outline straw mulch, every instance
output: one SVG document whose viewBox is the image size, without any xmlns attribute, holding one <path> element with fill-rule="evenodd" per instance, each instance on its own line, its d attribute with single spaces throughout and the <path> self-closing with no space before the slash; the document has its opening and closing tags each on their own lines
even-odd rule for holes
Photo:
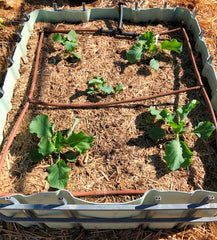
<svg viewBox="0 0 217 240">
<path fill-rule="evenodd" d="M 159 109 L 166 108 L 172 111 L 193 99 L 198 99 L 201 105 L 190 114 L 187 123 L 189 130 L 200 121 L 210 120 L 210 115 L 200 91 L 194 91 L 190 93 L 184 93 L 148 100 L 144 102 L 99 109 L 70 109 L 34 106 L 28 111 L 10 150 L 5 167 L 5 173 L 9 171 L 10 179 L 15 183 L 7 185 L 8 176 L 1 178 L 6 185 L 1 186 L 2 191 L 13 192 L 20 192 L 27 194 L 49 190 L 49 186 L 46 181 L 47 173 L 46 168 L 52 161 L 44 161 L 40 164 L 33 165 L 28 157 L 29 152 L 37 143 L 36 139 L 29 133 L 28 127 L 32 119 L 39 114 L 48 114 L 51 123 L 55 123 L 56 130 L 62 131 L 70 128 L 75 117 L 81 120 L 75 131 L 81 131 L 94 136 L 94 146 L 83 156 L 79 156 L 77 164 L 71 164 L 70 180 L 67 185 L 66 189 L 73 192 L 78 191 L 139 189 L 144 190 L 154 189 L 165 190 L 193 191 L 197 189 L 217 189 L 215 182 L 212 183 L 213 175 L 206 174 L 209 168 L 216 169 L 213 159 L 216 155 L 214 136 L 205 141 L 198 140 L 196 136 L 190 134 L 185 137 L 185 141 L 194 153 L 193 162 L 190 168 L 173 172 L 169 171 L 162 160 L 166 141 L 160 141 L 156 143 L 149 138 L 149 131 L 152 127 L 154 119 L 148 114 L 149 106 L 155 106 Z M 181 54 L 165 52 L 160 58 L 160 67 L 158 72 L 143 64 L 137 64 L 129 65 L 126 59 L 126 50 L 134 43 L 136 39 L 119 37 L 115 38 L 104 35 L 82 33 L 78 35 L 79 47 L 75 50 L 84 56 L 80 62 L 72 63 L 63 57 L 63 46 L 52 42 L 52 34 L 45 38 L 41 54 L 37 87 L 34 98 L 39 101 L 65 103 L 81 103 L 92 101 L 86 95 L 87 83 L 94 75 L 101 76 L 111 85 L 115 86 L 119 83 L 123 83 L 123 90 L 121 94 L 112 95 L 96 100 L 106 102 L 141 97 L 145 95 L 152 95 L 179 89 L 195 86 L 197 83 L 187 50 L 186 46 Z M 38 30 L 32 36 L 28 45 L 28 53 L 20 69 L 21 77 L 17 85 L 12 103 L 14 107 L 9 116 L 5 134 L 9 131 L 14 113 L 26 98 L 25 92 L 28 88 L 27 82 L 31 79 L 32 69 L 36 44 L 38 39 Z M 116 21 L 95 21 L 88 23 L 76 25 L 68 25 L 60 24 L 56 26 L 48 26 L 59 29 L 64 28 L 69 29 L 84 28 L 96 29 L 101 26 L 105 28 L 109 25 L 115 27 Z M 148 30 L 158 33 L 167 31 L 175 26 L 137 26 L 125 23 L 125 31 L 143 32 Z M 174 38 L 184 43 L 183 35 L 178 32 L 173 34 L 160 36 L 159 41 Z M 120 202 L 132 199 L 128 196 L 122 198 L 110 198 L 97 199 L 97 201 L 110 202 Z M 195 52 L 198 66 L 200 66 L 199 57 Z M 42 29 L 41 25 L 37 24 L 36 28 Z M 84 162 L 81 167 L 78 162 Z M 209 154 L 206 153 L 209 147 Z"/>
<path fill-rule="evenodd" d="M 212 172 L 216 167 L 213 162 L 215 154 L 214 139 L 203 142 L 197 141 L 196 137 L 190 136 L 185 140 L 194 150 L 195 155 L 191 168 L 174 173 L 168 172 L 163 162 L 156 156 L 162 156 L 165 142 L 161 142 L 156 148 L 150 141 L 140 144 L 148 132 L 147 126 L 141 125 L 149 106 L 166 107 L 173 111 L 175 99 L 180 106 L 191 98 L 197 98 L 202 104 L 200 108 L 204 114 L 193 112 L 189 119 L 189 126 L 195 125 L 195 121 L 201 121 L 209 115 L 200 94 L 180 94 L 178 99 L 171 97 L 151 100 L 144 103 L 135 105 L 103 109 L 85 110 L 76 110 L 46 109 L 42 107 L 32 108 L 27 115 L 16 137 L 15 142 L 11 149 L 4 167 L 4 175 L 0 181 L 4 183 L 2 191 L 7 192 L 23 192 L 28 194 L 43 191 L 47 191 L 49 187 L 46 180 L 46 174 L 47 162 L 34 166 L 26 164 L 30 147 L 21 141 L 24 137 L 34 143 L 35 141 L 28 132 L 28 125 L 33 117 L 43 112 L 50 116 L 51 122 L 55 122 L 57 131 L 69 128 L 74 117 L 79 117 L 81 121 L 76 130 L 82 130 L 87 134 L 93 134 L 95 138 L 95 145 L 81 161 L 86 160 L 84 165 L 72 165 L 71 180 L 67 186 L 68 190 L 74 191 L 85 190 L 145 189 L 174 190 L 192 191 L 196 189 L 207 189 L 216 191 L 215 176 Z M 86 82 L 93 77 L 93 73 L 102 76 L 113 86 L 120 82 L 124 85 L 124 91 L 119 95 L 100 100 L 107 101 L 143 96 L 142 94 L 154 94 L 160 91 L 164 92 L 177 87 L 191 86 L 196 82 L 191 70 L 187 69 L 189 62 L 184 53 L 179 56 L 175 55 L 176 63 L 174 67 L 174 57 L 169 54 L 161 62 L 161 68 L 157 74 L 166 81 L 172 78 L 182 79 L 177 86 L 170 86 L 170 82 L 164 85 L 152 84 L 154 79 L 159 78 L 155 73 L 149 74 L 150 69 L 135 68 L 128 66 L 124 57 L 124 50 L 129 48 L 132 43 L 131 39 L 112 39 L 105 36 L 85 36 L 79 35 L 79 43 L 78 52 L 82 53 L 83 59 L 81 63 L 70 63 L 63 59 L 56 65 L 52 64 L 52 60 L 57 54 L 61 55 L 61 50 L 57 44 L 53 46 L 54 50 L 49 48 L 50 41 L 47 37 L 42 53 L 45 59 L 41 64 L 39 72 L 40 83 L 34 98 L 45 101 L 62 102 L 86 102 L 86 97 L 81 94 L 87 87 Z M 138 239 L 213 239 L 217 236 L 215 224 L 211 224 L 196 228 L 181 231 L 171 230 L 153 231 L 140 229 L 130 230 L 123 230 L 87 231 L 82 229 L 78 230 L 52 230 L 35 227 L 27 229 L 11 223 L 2 223 L 1 234 L 2 239 Z M 28 82 L 32 74 L 32 64 L 37 44 L 38 32 L 36 31 L 33 35 L 28 46 L 28 55 L 22 59 L 21 78 L 15 90 L 16 98 L 13 99 L 13 108 L 8 117 L 8 127 L 5 132 L 5 136 L 7 137 L 18 114 L 17 110 L 23 106 L 28 88 Z M 169 6 L 173 7 L 178 5 L 186 7 L 193 11 L 198 8 L 198 19 L 202 19 L 201 12 L 205 16 L 214 14 L 216 10 L 215 1 L 210 1 L 206 6 L 200 1 L 194 2 L 168 1 Z M 201 27 L 206 29 L 205 34 L 210 51 L 214 56 L 216 49 L 215 17 L 208 21 L 201 21 Z M 131 200 L 138 196 L 125 196 L 120 198 L 114 197 L 91 199 L 86 199 L 101 202 L 121 202 Z M 111 21 L 110 22 L 87 23 L 85 27 L 109 26 L 114 28 L 116 23 Z M 94 5 L 101 7 L 114 6 L 115 1 L 97 1 Z M 140 7 L 153 7 L 157 5 L 155 1 L 139 1 Z M 148 29 L 158 32 L 166 30 L 165 26 L 158 25 L 153 28 L 149 25 Z M 24 4 L 23 9 L 33 10 L 34 6 L 30 3 Z M 132 31 L 132 26 L 126 23 L 123 30 Z M 90 49 L 84 49 L 86 38 L 89 42 Z M 115 64 L 106 60 L 115 56 Z M 133 1 L 126 1 L 127 6 L 133 6 Z M 137 26 L 137 32 L 144 31 L 143 27 Z M 205 155 L 208 146 L 212 155 Z M 67 78 L 67 84 L 61 82 L 63 78 Z M 177 68 L 181 71 L 176 77 Z M 89 69 L 84 71 L 84 65 Z M 106 63 L 107 70 L 103 67 Z M 135 73 L 140 73 L 135 78 Z M 168 39 L 172 36 L 164 36 Z M 109 47 L 109 51 L 103 51 Z M 73 72 L 76 71 L 76 78 Z M 68 27 L 63 25 L 58 27 Z"/>
</svg>

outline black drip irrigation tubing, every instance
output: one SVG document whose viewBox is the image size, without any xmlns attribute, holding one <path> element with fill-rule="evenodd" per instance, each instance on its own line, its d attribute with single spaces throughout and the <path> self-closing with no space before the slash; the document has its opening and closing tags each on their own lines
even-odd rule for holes
<svg viewBox="0 0 217 240">
<path fill-rule="evenodd" d="M 202 92 L 212 117 L 212 119 L 216 128 L 215 132 L 216 144 L 217 146 L 217 123 L 214 111 L 213 109 L 207 93 L 203 85 L 195 60 L 189 39 L 187 34 L 184 28 L 178 28 L 171 30 L 158 34 L 161 35 L 166 34 L 182 30 L 187 44 L 194 70 L 199 85 L 194 87 L 176 90 L 169 92 L 157 94 L 156 95 L 146 96 L 140 98 L 136 98 L 125 100 L 112 102 L 94 103 L 76 104 L 56 103 L 52 103 L 40 102 L 32 99 L 36 84 L 37 79 L 39 62 L 42 45 L 45 33 L 50 33 L 59 32 L 66 33 L 70 30 L 59 30 L 47 29 L 41 32 L 37 52 L 34 73 L 33 78 L 28 99 L 14 127 L 10 135 L 5 148 L 4 149 L 3 154 L 0 160 L 0 170 L 1 170 L 5 159 L 9 149 L 13 141 L 17 131 L 27 110 L 28 110 L 30 103 L 34 104 L 50 106 L 66 107 L 77 108 L 89 108 L 104 107 L 119 104 L 136 102 L 140 101 L 144 101 L 148 99 L 161 97 L 188 91 L 196 90 L 200 89 Z M 77 32 L 97 32 L 99 29 L 78 29 Z"/>
<path fill-rule="evenodd" d="M 150 99 L 162 97 L 176 94 L 189 91 L 198 90 L 202 88 L 202 86 L 193 86 L 195 87 L 181 89 L 168 92 L 164 93 L 161 93 L 153 95 L 136 98 L 129 99 L 116 101 L 109 102 L 93 103 L 84 103 L 80 104 L 72 103 L 54 103 L 38 101 L 34 100 L 30 100 L 30 103 L 38 105 L 51 106 L 61 107 L 66 108 L 102 108 L 120 104 L 131 103 L 135 102 L 144 101 Z"/>
</svg>

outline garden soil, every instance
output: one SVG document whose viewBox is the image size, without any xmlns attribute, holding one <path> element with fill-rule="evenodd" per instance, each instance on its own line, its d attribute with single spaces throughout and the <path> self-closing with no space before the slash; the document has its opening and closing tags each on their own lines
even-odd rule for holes
<svg viewBox="0 0 217 240">
<path fill-rule="evenodd" d="M 154 106 L 158 109 L 164 109 L 165 107 L 171 111 L 193 99 L 197 99 L 201 102 L 191 113 L 186 122 L 190 131 L 198 122 L 212 120 L 201 93 L 197 91 L 190 92 L 158 98 L 154 98 L 146 101 L 112 106 L 105 108 L 79 109 L 37 106 L 31 106 L 16 136 L 3 168 L 4 173 L 1 177 L 1 192 L 20 192 L 28 194 L 50 190 L 47 180 L 47 167 L 52 163 L 52 159 L 48 159 L 39 164 L 32 164 L 28 157 L 29 151 L 38 144 L 35 136 L 29 133 L 28 127 L 32 119 L 39 114 L 47 114 L 51 122 L 56 124 L 56 130 L 64 131 L 72 126 L 74 117 L 81 119 L 75 130 L 94 135 L 94 143 L 84 156 L 79 156 L 77 162 L 69 164 L 72 170 L 66 189 L 70 191 L 116 190 L 135 189 L 147 190 L 151 189 L 166 190 L 176 190 L 192 192 L 197 189 L 217 190 L 215 172 L 217 167 L 215 163 L 216 149 L 214 135 L 207 140 L 202 140 L 191 134 L 185 136 L 184 140 L 194 154 L 190 168 L 173 171 L 169 171 L 163 159 L 163 155 L 166 143 L 169 138 L 156 142 L 150 139 L 148 132 L 154 124 L 161 124 L 151 117 L 148 110 L 150 106 Z M 83 56 L 82 61 L 72 62 L 64 56 L 62 46 L 52 41 L 52 34 L 46 35 L 43 44 L 34 99 L 39 101 L 68 103 L 103 102 L 130 99 L 195 86 L 197 83 L 184 40 L 180 33 L 169 34 L 160 36 L 159 41 L 175 38 L 184 43 L 183 53 L 179 54 L 166 51 L 160 54 L 160 67 L 157 71 L 150 68 L 147 59 L 137 64 L 128 64 L 126 57 L 126 52 L 137 40 L 132 38 L 118 37 L 88 33 L 77 33 L 79 46 L 75 50 Z M 180 232 L 174 231 L 145 231 L 141 229 L 125 231 L 64 231 L 52 233 L 48 230 L 46 232 L 35 227 L 30 230 L 32 234 L 22 228 L 11 223 L 2 225 L 2 233 L 7 237 L 25 239 L 25 235 L 33 237 L 29 239 L 61 239 L 69 239 L 73 237 L 77 239 L 96 239 L 100 238 L 123 239 L 140 239 L 167 239 L 172 236 L 176 239 L 190 239 L 193 233 L 199 239 L 210 239 L 215 237 L 215 226 L 211 224 L 197 228 Z M 21 76 L 17 83 L 12 102 L 13 108 L 9 114 L 5 135 L 6 140 L 21 109 L 26 100 L 34 68 L 35 55 L 40 31 L 45 27 L 61 29 L 96 28 L 100 27 L 114 29 L 118 23 L 110 20 L 104 21 L 100 20 L 78 25 L 69 25 L 61 24 L 55 25 L 37 24 L 34 32 L 29 42 L 27 55 L 23 57 L 20 70 Z M 113 87 L 120 83 L 123 83 L 123 91 L 119 94 L 113 94 L 105 97 L 91 98 L 86 95 L 87 83 L 94 75 L 101 76 Z M 164 32 L 175 27 L 170 25 L 138 26 L 124 23 L 124 30 L 142 33 L 148 30 L 157 33 Z M 124 202 L 140 197 L 139 196 L 117 196 L 90 198 L 83 199 L 98 202 Z M 201 70 L 201 62 L 200 57 L 195 51 L 194 53 L 199 70 Z M 170 131 L 169 127 L 162 125 L 166 130 Z M 29 2 L 26 7 L 32 7 Z"/>
</svg>

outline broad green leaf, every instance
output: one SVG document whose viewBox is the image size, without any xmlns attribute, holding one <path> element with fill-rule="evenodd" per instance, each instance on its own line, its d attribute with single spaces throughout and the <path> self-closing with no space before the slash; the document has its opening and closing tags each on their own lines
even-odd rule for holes
<svg viewBox="0 0 217 240">
<path fill-rule="evenodd" d="M 136 44 L 132 46 L 130 50 L 128 50 L 126 56 L 127 54 L 127 59 L 130 63 L 134 63 L 136 60 L 140 60 L 143 56 L 146 50 L 144 49 L 143 45 L 139 44 Z"/>
<path fill-rule="evenodd" d="M 67 131 L 67 135 L 66 133 L 67 138 L 71 135 L 76 125 L 78 124 L 80 120 L 78 118 L 74 118 L 74 122 L 71 129 Z"/>
<path fill-rule="evenodd" d="M 138 42 L 139 43 L 146 46 L 144 47 L 147 49 L 149 49 L 150 45 L 154 42 L 154 38 L 155 36 L 153 32 L 148 31 L 143 34 L 144 35 L 139 36 L 137 40 Z"/>
<path fill-rule="evenodd" d="M 177 139 L 170 141 L 166 146 L 165 151 L 164 158 L 167 163 L 168 168 L 173 171 L 182 167 L 186 167 L 190 165 L 192 161 L 191 157 L 192 159 L 193 154 L 187 146 L 183 141 L 179 141 L 179 139 Z"/>
<path fill-rule="evenodd" d="M 187 129 L 188 128 L 184 128 L 185 123 L 183 122 L 179 122 L 178 124 L 175 122 L 168 122 L 168 123 L 173 129 L 176 135 L 177 134 L 184 133 Z"/>
<path fill-rule="evenodd" d="M 72 162 L 76 161 L 77 157 L 78 156 L 74 153 L 72 152 L 68 152 L 67 151 L 66 156 L 67 161 Z"/>
<path fill-rule="evenodd" d="M 151 58 L 149 65 L 150 63 L 151 68 L 157 70 L 159 68 L 159 64 L 158 60 L 157 60 L 153 58 L 152 60 Z"/>
<path fill-rule="evenodd" d="M 39 115 L 31 122 L 29 127 L 30 133 L 36 133 L 38 138 L 45 137 L 52 137 L 53 131 L 52 132 L 53 127 L 50 123 L 47 115 L 41 114 L 43 115 Z"/>
<path fill-rule="evenodd" d="M 79 53 L 72 51 L 71 53 L 78 59 L 82 59 L 82 57 Z"/>
<path fill-rule="evenodd" d="M 99 77 L 95 76 L 94 78 L 88 81 L 88 84 L 103 85 L 108 82 L 104 80 L 103 77 Z"/>
<path fill-rule="evenodd" d="M 55 153 L 59 153 L 65 146 L 65 140 L 60 131 L 58 131 L 52 138 L 52 142 L 55 148 Z"/>
<path fill-rule="evenodd" d="M 66 41 L 65 43 L 65 47 L 67 51 L 71 52 L 74 51 L 75 48 L 77 47 L 78 43 L 70 42 L 71 41 Z"/>
<path fill-rule="evenodd" d="M 162 120 L 163 118 L 167 123 L 174 122 L 174 119 L 176 115 L 177 114 L 171 113 L 166 109 L 165 109 L 163 110 L 162 110 L 160 114 L 162 116 Z"/>
<path fill-rule="evenodd" d="M 159 119 L 162 119 L 166 121 L 167 123 L 174 122 L 175 114 L 171 113 L 166 109 L 162 110 L 156 110 L 155 107 L 151 106 L 150 109 L 151 114 L 156 116 L 158 120 Z"/>
<path fill-rule="evenodd" d="M 46 154 L 51 154 L 55 151 L 55 147 L 53 143 L 46 137 L 44 137 L 40 142 L 39 148 L 38 151 L 40 153 L 44 156 L 48 155 Z"/>
<path fill-rule="evenodd" d="M 103 85 L 105 86 L 101 86 L 100 88 L 105 94 L 109 94 L 113 92 L 114 91 L 112 87 L 109 85 Z"/>
<path fill-rule="evenodd" d="M 52 188 L 60 189 L 64 189 L 66 186 L 69 179 L 68 172 L 72 170 L 70 168 L 65 162 L 65 161 L 60 160 L 55 164 L 49 167 L 48 170 L 49 174 L 47 179 L 49 183 Z"/>
<path fill-rule="evenodd" d="M 71 148 L 76 150 L 80 153 L 82 154 L 86 152 L 86 149 L 90 148 L 92 146 L 93 142 L 93 136 L 91 135 L 87 136 L 82 132 L 76 133 L 73 131 L 71 135 L 67 140 L 67 142 Z"/>
<path fill-rule="evenodd" d="M 38 152 L 38 149 L 32 149 L 29 154 L 29 158 L 35 163 L 41 162 L 43 160 L 44 156 Z"/>
<path fill-rule="evenodd" d="M 53 136 L 54 134 L 55 124 L 51 124 L 51 130 Z"/>
<path fill-rule="evenodd" d="M 73 30 L 71 30 L 67 35 L 67 39 L 70 41 L 76 41 L 77 39 L 77 35 L 75 31 Z"/>
<path fill-rule="evenodd" d="M 150 131 L 149 133 L 150 137 L 154 140 L 158 140 L 163 138 L 165 136 L 165 132 L 164 129 L 163 129 L 159 127 L 153 127 Z"/>
<path fill-rule="evenodd" d="M 178 53 L 181 53 L 182 51 L 182 43 L 177 41 L 176 39 L 172 39 L 171 41 L 166 40 L 162 43 L 160 45 L 160 49 L 170 50 L 174 51 Z"/>
<path fill-rule="evenodd" d="M 160 114 L 162 110 L 158 110 L 154 108 L 156 107 L 151 106 L 149 109 L 151 114 L 156 116 L 158 120 L 159 119 L 163 119 L 161 115 Z"/>
<path fill-rule="evenodd" d="M 195 128 L 194 131 L 191 132 L 194 133 L 199 137 L 202 138 L 208 138 L 216 128 L 215 128 L 214 124 L 208 121 L 204 122 L 200 122 Z"/>
<path fill-rule="evenodd" d="M 193 100 L 191 101 L 183 106 L 184 107 L 178 107 L 177 110 L 176 110 L 180 117 L 180 121 L 184 121 L 184 120 L 187 116 L 191 110 L 195 108 L 198 103 L 199 105 L 199 101 L 195 100 Z"/>
<path fill-rule="evenodd" d="M 64 36 L 64 35 L 58 33 L 54 33 L 52 38 L 53 40 L 54 41 L 58 43 L 60 43 L 64 44 L 66 40 Z"/>
<path fill-rule="evenodd" d="M 116 92 L 120 93 L 123 88 L 123 85 L 121 84 L 119 84 L 115 87 L 114 91 L 115 89 L 115 93 Z"/>
<path fill-rule="evenodd" d="M 74 150 L 75 148 L 79 153 L 83 154 L 87 152 L 85 151 L 92 146 L 93 142 L 93 137 L 94 136 L 90 135 L 88 136 L 81 141 L 77 144 L 74 146 Z"/>
<path fill-rule="evenodd" d="M 149 52 L 150 51 L 152 55 L 156 52 L 157 48 L 157 45 L 153 44 L 151 44 L 149 48 Z"/>
</svg>

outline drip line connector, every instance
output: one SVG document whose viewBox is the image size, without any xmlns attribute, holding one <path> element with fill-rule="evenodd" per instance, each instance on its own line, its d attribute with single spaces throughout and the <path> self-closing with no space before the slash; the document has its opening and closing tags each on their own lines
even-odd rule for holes
<svg viewBox="0 0 217 240">
<path fill-rule="evenodd" d="M 167 3 L 168 5 L 167 1 L 165 1 L 163 7 L 163 8 L 167 8 Z"/>
<path fill-rule="evenodd" d="M 123 7 L 124 3 L 123 2 L 119 2 L 118 4 L 119 8 L 119 18 L 118 25 L 116 30 L 111 30 L 100 28 L 98 28 L 98 32 L 101 33 L 106 33 L 114 36 L 117 35 L 121 35 L 132 36 L 134 37 L 139 35 L 135 32 L 125 32 L 122 30 L 123 14 Z"/>
<path fill-rule="evenodd" d="M 138 2 L 135 2 L 135 10 L 138 10 Z"/>
</svg>

